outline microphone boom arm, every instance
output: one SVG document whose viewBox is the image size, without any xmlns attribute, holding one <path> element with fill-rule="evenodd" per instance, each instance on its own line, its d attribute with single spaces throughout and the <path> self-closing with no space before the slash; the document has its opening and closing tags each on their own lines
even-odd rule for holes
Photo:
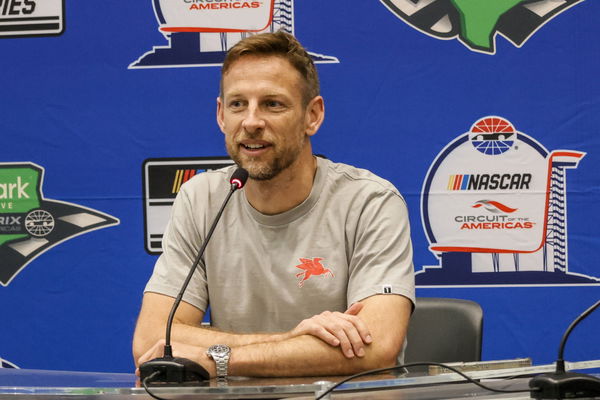
<svg viewBox="0 0 600 400">
<path fill-rule="evenodd" d="M 172 357 L 171 336 L 171 330 L 175 314 L 192 277 L 203 255 L 209 241 L 226 206 L 234 192 L 239 188 L 236 184 L 232 184 L 230 189 L 220 209 L 214 219 L 200 250 L 199 250 L 190 270 L 175 301 L 171 310 L 167 321 L 165 339 L 165 344 L 164 357 Z"/>
</svg>

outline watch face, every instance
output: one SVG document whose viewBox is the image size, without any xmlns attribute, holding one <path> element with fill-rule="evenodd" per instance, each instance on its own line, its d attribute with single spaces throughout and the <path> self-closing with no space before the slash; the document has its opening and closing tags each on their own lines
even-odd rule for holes
<svg viewBox="0 0 600 400">
<path fill-rule="evenodd" d="M 212 356 L 223 356 L 229 354 L 230 350 L 230 347 L 226 345 L 214 345 L 210 347 L 209 346 L 208 353 Z"/>
</svg>

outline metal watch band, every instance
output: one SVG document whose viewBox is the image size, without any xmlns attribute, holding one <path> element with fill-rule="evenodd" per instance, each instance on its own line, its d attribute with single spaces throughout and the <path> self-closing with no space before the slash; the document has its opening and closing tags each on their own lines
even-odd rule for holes
<svg viewBox="0 0 600 400">
<path fill-rule="evenodd" d="M 229 355 L 225 356 L 218 356 L 215 358 L 217 375 L 219 377 L 226 377 L 228 374 L 228 365 Z"/>
<path fill-rule="evenodd" d="M 225 345 L 214 345 L 209 348 L 207 352 L 210 357 L 215 361 L 217 377 L 220 378 L 227 377 L 228 373 L 228 363 L 230 356 L 230 348 Z"/>
</svg>

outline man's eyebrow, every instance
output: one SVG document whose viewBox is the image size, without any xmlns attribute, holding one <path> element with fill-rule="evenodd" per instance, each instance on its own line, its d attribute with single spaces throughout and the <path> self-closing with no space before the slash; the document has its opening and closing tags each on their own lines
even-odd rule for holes
<svg viewBox="0 0 600 400">
<path fill-rule="evenodd" d="M 270 92 L 272 93 L 265 94 L 260 96 L 260 98 L 265 99 L 278 98 L 282 98 L 286 99 L 290 96 L 282 92 Z M 247 96 L 240 92 L 233 92 L 229 93 L 225 92 L 223 97 L 230 98 L 243 98 L 247 97 Z"/>
<path fill-rule="evenodd" d="M 233 92 L 227 93 L 229 92 L 224 92 L 223 95 L 225 97 L 231 98 L 232 97 L 243 97 L 243 95 L 241 93 L 237 92 Z"/>
</svg>

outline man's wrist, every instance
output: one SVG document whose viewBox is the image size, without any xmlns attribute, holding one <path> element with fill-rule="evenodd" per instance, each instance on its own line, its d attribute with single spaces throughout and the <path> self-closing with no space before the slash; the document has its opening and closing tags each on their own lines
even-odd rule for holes
<svg viewBox="0 0 600 400">
<path fill-rule="evenodd" d="M 216 366 L 214 361 L 210 358 L 206 352 L 204 350 L 200 356 L 200 359 L 199 363 L 203 366 L 205 366 L 205 368 L 209 374 L 210 377 L 213 378 L 217 376 Z"/>
</svg>

